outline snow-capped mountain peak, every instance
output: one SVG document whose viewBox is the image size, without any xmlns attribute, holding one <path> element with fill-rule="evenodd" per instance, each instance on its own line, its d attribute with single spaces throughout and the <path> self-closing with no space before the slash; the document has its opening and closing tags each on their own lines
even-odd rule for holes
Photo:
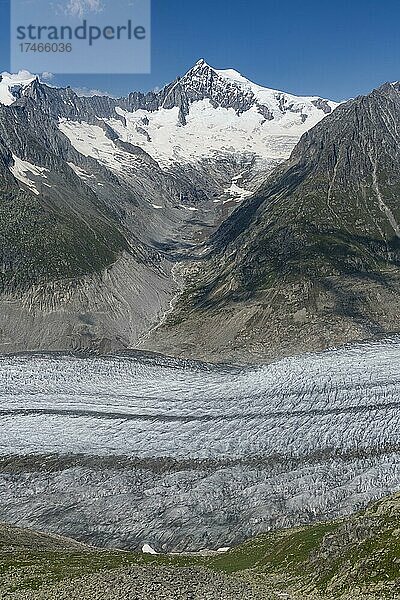
<svg viewBox="0 0 400 600">
<path fill-rule="evenodd" d="M 287 158 L 300 136 L 333 110 L 338 104 L 318 97 L 301 97 L 260 86 L 247 79 L 234 69 L 218 70 L 209 65 L 204 59 L 200 59 L 185 75 L 166 87 L 151 99 L 151 107 L 147 108 L 145 100 L 135 108 L 127 108 L 121 103 L 115 110 L 120 119 L 111 119 L 107 123 L 115 129 L 124 141 L 140 146 L 161 164 L 190 162 L 217 154 L 250 155 L 272 165 Z"/>
<path fill-rule="evenodd" d="M 36 76 L 27 71 L 20 71 L 14 75 L 7 72 L 0 73 L 0 104 L 8 106 L 12 105 L 22 94 L 24 89 L 31 85 L 36 78 Z"/>
<path fill-rule="evenodd" d="M 219 70 L 212 67 L 202 58 L 186 74 L 180 81 L 181 86 L 190 94 L 196 93 L 207 97 L 213 104 L 227 108 L 233 108 L 239 114 L 256 107 L 259 113 L 268 120 L 279 119 L 288 112 L 300 114 L 303 122 L 320 111 L 327 115 L 336 107 L 337 103 L 315 96 L 298 96 L 262 86 L 252 82 L 234 69 Z"/>
<path fill-rule="evenodd" d="M 336 107 L 336 103 L 317 97 L 302 97 L 267 88 L 252 82 L 234 69 L 219 70 L 211 66 L 202 58 L 183 75 L 157 92 L 133 92 L 125 98 L 99 97 L 81 98 L 70 89 L 59 89 L 42 83 L 30 73 L 23 71 L 14 76 L 3 72 L 0 81 L 0 104 L 11 105 L 26 98 L 45 113 L 56 117 L 61 129 L 79 152 L 116 169 L 121 150 L 115 142 L 129 144 L 147 154 L 149 160 L 154 159 L 163 169 L 206 161 L 240 161 L 239 171 L 233 177 L 243 171 L 242 161 L 252 166 L 252 172 L 269 172 L 274 166 L 288 157 L 302 134 L 309 130 Z M 236 187 L 237 183 L 228 178 L 224 183 L 224 188 L 241 195 L 247 191 L 244 179 L 238 193 Z"/>
</svg>

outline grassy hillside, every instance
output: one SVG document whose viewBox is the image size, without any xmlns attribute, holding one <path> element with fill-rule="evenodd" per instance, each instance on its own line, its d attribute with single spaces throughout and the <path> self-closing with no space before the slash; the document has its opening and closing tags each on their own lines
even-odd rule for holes
<svg viewBox="0 0 400 600">
<path fill-rule="evenodd" d="M 188 555 L 151 556 L 119 551 L 101 551 L 60 538 L 45 536 L 8 527 L 0 527 L 0 597 L 15 598 L 96 598 L 101 589 L 104 598 L 120 598 L 119 594 L 135 586 L 136 592 L 142 589 L 150 590 L 154 598 L 207 598 L 201 590 L 205 586 L 216 593 L 209 598 L 322 598 L 339 600 L 351 598 L 384 600 L 400 598 L 400 494 L 374 504 L 361 513 L 346 520 L 269 533 L 258 537 L 224 554 L 214 554 L 210 556 Z M 193 580 L 193 596 L 182 595 L 182 586 Z M 157 588 L 164 579 L 169 583 L 162 595 L 157 595 Z M 228 589 L 222 596 L 219 586 Z"/>
</svg>

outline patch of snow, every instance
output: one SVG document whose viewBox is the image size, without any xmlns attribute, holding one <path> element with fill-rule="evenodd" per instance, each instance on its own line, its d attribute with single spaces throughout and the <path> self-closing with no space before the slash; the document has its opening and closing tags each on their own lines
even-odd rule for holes
<svg viewBox="0 0 400 600">
<path fill-rule="evenodd" d="M 83 180 L 91 179 L 95 179 L 96 178 L 94 174 L 90 174 L 80 167 L 74 164 L 74 163 L 69 162 L 67 163 L 74 172 Z M 98 185 L 103 185 L 99 183 L 98 183 Z"/>
<path fill-rule="evenodd" d="M 199 210 L 195 207 L 191 207 L 181 204 L 179 204 L 179 207 L 186 210 L 192 211 L 194 212 Z"/>
<path fill-rule="evenodd" d="M 162 209 L 163 207 L 159 205 L 154 204 L 150 205 L 155 209 Z"/>
<path fill-rule="evenodd" d="M 91 157 L 96 159 L 101 163 L 116 171 L 121 171 L 132 163 L 134 156 L 121 152 L 107 136 L 101 127 L 83 122 L 69 121 L 65 119 L 60 119 L 59 124 L 59 128 L 70 141 L 76 150 L 86 157 Z M 88 177 L 83 170 L 75 166 L 70 165 L 81 178 Z"/>
<path fill-rule="evenodd" d="M 78 166 L 71 162 L 67 162 L 68 166 L 82 179 L 89 178 L 90 176 L 88 173 Z"/>
<path fill-rule="evenodd" d="M 233 199 L 237 201 L 237 202 L 241 202 L 242 201 L 253 194 L 253 192 L 240 187 L 235 183 L 235 179 L 238 180 L 234 178 L 230 187 L 225 190 L 224 189 L 225 193 L 230 195 L 232 200 Z"/>
<path fill-rule="evenodd" d="M 156 555 L 158 554 L 150 545 L 146 544 L 144 544 L 142 548 L 142 553 L 147 554 Z"/>
<path fill-rule="evenodd" d="M 217 552 L 221 553 L 225 553 L 229 551 L 230 549 L 230 547 L 222 547 L 217 550 Z"/>
<path fill-rule="evenodd" d="M 45 168 L 37 166 L 27 161 L 22 160 L 13 154 L 13 158 L 14 164 L 10 167 L 10 171 L 18 181 L 22 183 L 30 189 L 35 195 L 39 195 L 40 191 L 36 188 L 37 182 L 29 176 L 32 175 L 38 177 L 47 178 L 46 174 L 50 171 Z M 51 187 L 50 185 L 43 182 L 47 187 Z"/>
<path fill-rule="evenodd" d="M 232 182 L 236 182 L 235 183 L 239 181 L 243 178 L 244 174 L 245 173 L 241 173 L 232 178 Z"/>
</svg>

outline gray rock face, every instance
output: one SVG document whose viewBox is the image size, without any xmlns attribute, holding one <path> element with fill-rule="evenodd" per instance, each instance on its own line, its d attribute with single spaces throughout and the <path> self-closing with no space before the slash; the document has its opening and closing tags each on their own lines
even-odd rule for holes
<svg viewBox="0 0 400 600">
<path fill-rule="evenodd" d="M 176 284 L 171 277 L 171 264 L 164 260 L 158 264 L 144 262 L 126 253 L 118 258 L 115 263 L 100 273 L 86 276 L 74 281 L 36 284 L 23 293 L 4 293 L 0 299 L 1 318 L 0 349 L 2 353 L 36 350 L 69 350 L 105 353 L 130 347 L 147 334 L 155 322 L 160 320 L 169 307 L 170 296 L 175 292 Z"/>
</svg>

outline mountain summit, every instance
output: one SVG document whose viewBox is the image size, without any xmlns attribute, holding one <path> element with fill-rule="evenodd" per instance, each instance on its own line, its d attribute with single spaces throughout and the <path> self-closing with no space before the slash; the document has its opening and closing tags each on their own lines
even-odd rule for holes
<svg viewBox="0 0 400 600">
<path fill-rule="evenodd" d="M 194 101 L 209 100 L 214 108 L 220 107 L 227 109 L 232 108 L 239 115 L 254 108 L 268 121 L 279 120 L 289 113 L 298 117 L 298 123 L 303 123 L 310 118 L 315 118 L 315 114 L 320 110 L 324 114 L 329 114 L 338 104 L 318 97 L 300 97 L 260 86 L 243 77 L 240 73 L 232 69 L 224 70 L 216 70 L 201 59 L 186 74 L 177 84 L 184 92 L 189 105 Z"/>
<path fill-rule="evenodd" d="M 157 93 L 141 94 L 131 94 L 126 101 L 117 103 L 117 111 L 125 127 L 114 122 L 120 136 L 127 141 L 140 145 L 156 160 L 166 165 L 176 162 L 191 162 L 218 155 L 244 155 L 262 162 L 263 170 L 269 169 L 288 157 L 295 144 L 303 133 L 308 130 L 336 108 L 337 103 L 317 97 L 301 97 L 262 87 L 251 82 L 233 70 L 216 70 L 201 58 L 185 75 L 166 86 Z"/>
</svg>

